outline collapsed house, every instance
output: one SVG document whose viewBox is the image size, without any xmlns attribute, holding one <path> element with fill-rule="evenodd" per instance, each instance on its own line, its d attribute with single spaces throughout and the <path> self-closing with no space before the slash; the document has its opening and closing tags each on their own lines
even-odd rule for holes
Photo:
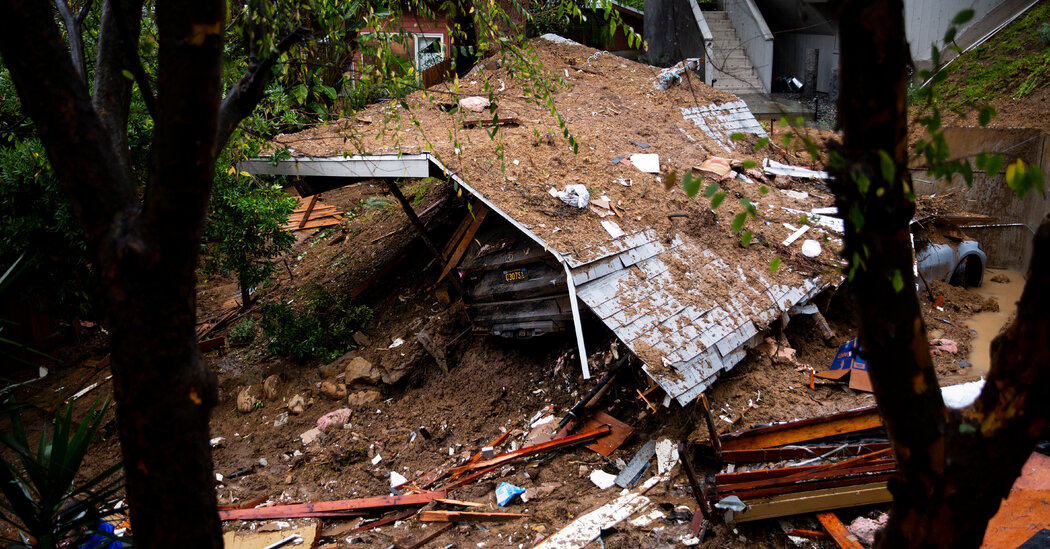
<svg viewBox="0 0 1050 549">
<path fill-rule="evenodd" d="M 557 290 L 510 313 L 533 316 L 508 325 L 475 313 L 474 320 L 498 335 L 535 335 L 566 328 L 575 331 L 584 378 L 590 376 L 580 314 L 593 314 L 642 361 L 645 372 L 666 392 L 665 405 L 676 399 L 682 406 L 696 399 L 721 373 L 734 367 L 771 327 L 803 309 L 819 293 L 840 283 L 841 220 L 835 218 L 830 195 L 803 181 L 827 175 L 787 165 L 802 159 L 775 145 L 756 151 L 753 144 L 767 133 L 736 97 L 709 87 L 688 70 L 666 71 L 607 55 L 553 36 L 532 40 L 537 68 L 564 83 L 550 93 L 558 112 L 554 116 L 542 97 L 532 93 L 537 83 L 517 82 L 505 69 L 480 67 L 453 85 L 440 85 L 398 101 L 378 104 L 333 125 L 275 138 L 273 145 L 291 157 L 244 161 L 239 168 L 251 173 L 290 176 L 303 197 L 363 180 L 451 179 L 472 210 L 442 254 L 443 276 L 458 265 L 465 273 L 479 267 L 486 243 L 476 238 L 487 231 L 518 235 L 525 244 L 489 247 L 488 251 L 542 255 L 548 268 L 525 268 L 505 261 L 486 264 L 504 283 L 549 284 Z M 491 88 L 495 100 L 475 113 L 458 100 L 481 95 Z M 689 197 L 681 182 L 702 178 L 703 195 Z M 510 290 L 502 303 L 523 297 Z M 741 162 L 752 161 L 762 169 L 746 168 Z"/>
</svg>

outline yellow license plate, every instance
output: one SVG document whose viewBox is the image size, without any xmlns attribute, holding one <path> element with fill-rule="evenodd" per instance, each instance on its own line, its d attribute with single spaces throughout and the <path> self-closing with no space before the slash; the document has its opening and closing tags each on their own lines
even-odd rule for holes
<svg viewBox="0 0 1050 549">
<path fill-rule="evenodd" d="M 504 271 L 504 278 L 506 282 L 522 281 L 527 280 L 527 274 L 526 269 L 519 269 Z"/>
</svg>

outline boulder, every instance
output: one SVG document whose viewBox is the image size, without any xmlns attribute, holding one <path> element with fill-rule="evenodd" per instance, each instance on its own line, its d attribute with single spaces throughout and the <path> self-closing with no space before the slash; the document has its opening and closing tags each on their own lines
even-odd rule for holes
<svg viewBox="0 0 1050 549">
<path fill-rule="evenodd" d="M 300 414 L 304 411 L 306 404 L 305 400 L 300 394 L 296 394 L 288 401 L 287 406 L 288 410 L 291 414 L 296 415 Z"/>
<path fill-rule="evenodd" d="M 250 393 L 251 385 L 241 390 L 237 398 L 237 408 L 240 413 L 248 413 L 254 410 L 256 405 L 257 399 Z"/>
<path fill-rule="evenodd" d="M 275 374 L 266 378 L 263 385 L 263 397 L 267 400 L 276 400 L 278 397 L 278 392 L 280 384 L 280 376 Z"/>
<path fill-rule="evenodd" d="M 341 383 L 335 383 L 328 381 L 321 382 L 320 392 L 324 395 L 334 400 L 341 400 L 347 396 L 347 389 L 345 384 Z"/>
<path fill-rule="evenodd" d="M 346 366 L 345 371 L 345 377 L 344 381 L 348 384 L 352 384 L 359 381 L 373 384 L 377 382 L 381 379 L 381 375 L 378 369 L 369 361 L 362 357 L 358 356 L 351 359 Z"/>
<path fill-rule="evenodd" d="M 377 390 L 371 389 L 351 393 L 347 399 L 348 406 L 358 406 L 380 401 L 383 398 L 381 393 Z"/>
</svg>

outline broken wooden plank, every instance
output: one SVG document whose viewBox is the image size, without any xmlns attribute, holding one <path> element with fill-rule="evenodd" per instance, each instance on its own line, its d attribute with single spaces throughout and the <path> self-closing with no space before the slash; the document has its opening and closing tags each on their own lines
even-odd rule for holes
<svg viewBox="0 0 1050 549">
<path fill-rule="evenodd" d="M 515 451 L 500 454 L 491 459 L 469 464 L 452 469 L 449 473 L 483 469 L 498 466 L 512 461 L 590 441 L 609 434 L 612 428 L 607 425 L 603 425 L 596 429 L 586 432 L 567 436 L 560 439 L 521 448 Z"/>
<path fill-rule="evenodd" d="M 882 427 L 883 423 L 875 406 L 830 415 L 774 425 L 722 436 L 719 439 L 723 450 L 746 450 L 782 446 L 837 435 Z"/>
<path fill-rule="evenodd" d="M 856 536 L 851 533 L 834 513 L 828 512 L 823 513 L 817 513 L 817 518 L 841 549 L 864 549 Z"/>
<path fill-rule="evenodd" d="M 645 443 L 633 457 L 626 467 L 619 473 L 615 480 L 616 485 L 622 488 L 626 488 L 645 468 L 655 454 L 655 449 L 656 441 L 651 439 Z"/>
<path fill-rule="evenodd" d="M 748 508 L 743 511 L 732 513 L 727 522 L 738 523 L 771 518 L 816 512 L 892 501 L 892 496 L 887 487 L 887 483 L 885 481 L 874 483 L 785 494 L 748 502 Z"/>
<path fill-rule="evenodd" d="M 494 119 L 486 119 L 480 118 L 476 119 L 464 120 L 462 126 L 465 128 L 499 125 L 497 126 L 511 125 L 516 126 L 520 125 L 520 120 L 514 117 L 498 117 Z"/>
<path fill-rule="evenodd" d="M 416 337 L 422 347 L 426 350 L 442 369 L 445 373 L 449 373 L 449 368 L 443 347 L 439 346 L 427 332 L 424 330 L 417 333 Z"/>
<path fill-rule="evenodd" d="M 221 347 L 225 346 L 225 337 L 220 336 L 215 338 L 200 342 L 199 344 L 200 352 L 205 353 L 215 349 Z"/>
<path fill-rule="evenodd" d="M 401 507 L 423 505 L 438 498 L 445 498 L 446 492 L 442 491 L 435 491 L 399 496 L 389 496 L 332 501 L 315 502 L 248 509 L 239 509 L 219 511 L 219 520 L 255 520 L 300 517 L 321 516 L 336 514 L 346 514 L 356 512 L 370 512 Z"/>
<path fill-rule="evenodd" d="M 318 200 L 318 195 L 312 195 L 303 215 L 302 220 L 298 224 L 298 229 L 303 229 L 306 224 L 309 220 L 311 214 Z"/>
<path fill-rule="evenodd" d="M 460 506 L 469 507 L 485 507 L 486 504 L 475 502 L 443 498 L 439 498 L 434 500 L 436 502 L 448 505 Z"/>
<path fill-rule="evenodd" d="M 489 211 L 487 207 L 482 206 L 476 213 L 474 218 L 470 225 L 464 233 L 455 249 L 449 256 L 442 272 L 435 283 L 435 285 L 441 282 L 444 278 L 459 261 L 465 253 Z"/>
<path fill-rule="evenodd" d="M 641 511 L 650 504 L 650 499 L 644 495 L 649 489 L 667 478 L 663 476 L 654 476 L 646 481 L 642 486 L 621 496 L 607 504 L 578 518 L 535 546 L 534 549 L 581 549 L 601 535 L 602 530 L 609 529 L 631 516 Z"/>
<path fill-rule="evenodd" d="M 405 549 L 418 549 L 454 527 L 455 523 L 449 522 L 449 523 L 439 528 L 435 531 L 427 535 L 415 542 L 408 544 L 399 544 L 398 547 L 402 547 Z"/>
<path fill-rule="evenodd" d="M 823 445 L 791 446 L 775 448 L 764 448 L 752 450 L 727 450 L 721 452 L 721 460 L 726 463 L 739 463 L 796 460 L 821 457 L 819 456 L 835 457 L 854 456 L 861 455 L 889 448 L 889 443 L 867 443 L 854 445 Z"/>
<path fill-rule="evenodd" d="M 508 520 L 530 516 L 529 514 L 520 513 L 485 512 L 467 511 L 423 511 L 420 518 L 424 522 L 455 522 L 467 520 L 482 521 L 491 521 Z"/>
<path fill-rule="evenodd" d="M 706 398 L 706 394 L 701 393 L 699 397 L 709 434 L 709 437 L 716 455 L 720 460 L 723 450 L 721 443 L 721 438 L 716 428 L 709 404 Z"/>
</svg>

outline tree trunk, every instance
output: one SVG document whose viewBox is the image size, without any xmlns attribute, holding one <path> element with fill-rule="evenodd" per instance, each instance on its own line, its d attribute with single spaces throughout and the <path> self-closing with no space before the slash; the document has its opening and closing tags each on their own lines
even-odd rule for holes
<svg viewBox="0 0 1050 549">
<path fill-rule="evenodd" d="M 843 161 L 834 164 L 836 201 L 846 220 L 845 244 L 860 322 L 859 340 L 868 363 L 875 395 L 894 448 L 900 474 L 889 483 L 894 499 L 888 524 L 879 539 L 879 547 L 979 547 L 985 529 L 1047 424 L 1050 408 L 1040 401 L 1050 396 L 1050 348 L 1050 323 L 1045 305 L 1050 297 L 1050 251 L 1035 250 L 1033 269 L 1020 305 L 1018 320 L 994 345 L 992 367 L 987 385 L 976 405 L 961 412 L 945 408 L 935 375 L 915 287 L 909 225 L 915 206 L 907 164 L 906 69 L 910 63 L 901 0 L 846 0 L 840 11 L 841 73 L 838 114 L 844 141 L 836 148 Z M 1050 247 L 1050 226 L 1043 225 L 1037 246 Z"/>
</svg>

